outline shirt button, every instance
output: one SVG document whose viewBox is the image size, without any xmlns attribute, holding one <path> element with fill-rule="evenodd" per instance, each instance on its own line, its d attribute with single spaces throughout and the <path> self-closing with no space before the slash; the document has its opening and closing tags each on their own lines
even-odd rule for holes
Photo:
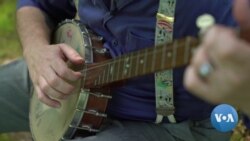
<svg viewBox="0 0 250 141">
<path fill-rule="evenodd" d="M 117 40 L 113 40 L 112 43 L 112 45 L 115 46 L 113 47 L 118 46 L 118 41 Z"/>
</svg>

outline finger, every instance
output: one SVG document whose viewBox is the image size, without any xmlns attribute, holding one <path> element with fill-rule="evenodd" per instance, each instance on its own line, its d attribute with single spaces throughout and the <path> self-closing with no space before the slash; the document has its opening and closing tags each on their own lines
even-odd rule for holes
<svg viewBox="0 0 250 141">
<path fill-rule="evenodd" d="M 199 74 L 199 70 L 202 65 L 203 64 L 209 62 L 210 62 L 207 56 L 207 54 L 204 46 L 200 46 L 195 53 L 191 61 L 192 68 L 193 66 L 195 70 L 196 69 L 197 74 Z"/>
<path fill-rule="evenodd" d="M 234 2 L 233 13 L 235 17 L 239 24 L 240 24 L 241 28 L 250 28 L 250 4 L 249 0 L 235 0 Z"/>
<path fill-rule="evenodd" d="M 55 60 L 53 63 L 52 61 L 51 67 L 55 72 L 58 76 L 65 80 L 73 82 L 79 79 L 80 77 L 81 79 L 81 72 L 76 72 L 72 70 L 69 68 L 68 67 L 64 61 L 60 59 Z"/>
<path fill-rule="evenodd" d="M 191 91 L 200 92 L 199 87 L 200 86 L 196 84 L 200 84 L 207 83 L 200 78 L 199 73 L 199 69 L 201 65 L 205 62 L 207 62 L 207 58 L 206 56 L 205 49 L 202 47 L 198 47 L 198 48 L 191 61 L 191 63 L 187 69 L 186 68 L 185 78 L 185 82 L 184 82 L 188 89 L 192 90 Z M 200 83 L 201 82 L 203 83 Z"/>
<path fill-rule="evenodd" d="M 74 86 L 71 84 L 70 84 L 58 76 L 57 75 L 51 67 L 50 67 L 45 70 L 49 72 L 45 73 L 47 75 L 43 75 L 43 76 L 48 83 L 51 87 L 59 92 L 67 95 L 72 93 L 74 89 Z"/>
<path fill-rule="evenodd" d="M 42 77 L 40 77 L 39 80 L 39 87 L 42 93 L 49 96 L 50 97 L 56 99 L 62 99 L 67 98 L 65 97 L 69 95 L 66 95 L 57 91 L 51 87 L 50 86 L 46 80 Z"/>
<path fill-rule="evenodd" d="M 241 56 L 239 52 L 239 44 L 238 38 L 236 34 L 233 30 L 226 28 L 221 28 L 219 31 L 217 38 L 214 42 L 213 52 L 212 50 L 208 50 L 208 54 L 213 60 L 215 62 L 218 64 L 218 67 L 226 65 L 231 63 L 232 60 L 235 60 L 235 57 L 240 56 Z"/>
<path fill-rule="evenodd" d="M 184 84 L 187 89 L 193 94 L 202 99 L 207 100 L 211 102 L 213 101 L 212 95 L 209 94 L 209 84 L 204 82 L 205 81 L 201 80 L 197 73 L 196 69 L 192 66 L 188 66 L 190 67 L 187 67 L 184 75 Z"/>
<path fill-rule="evenodd" d="M 224 27 L 216 25 L 216 26 L 211 27 L 205 35 L 200 46 L 197 51 L 197 52 L 193 58 L 192 63 L 194 68 L 199 76 L 203 81 L 207 83 L 211 83 L 213 72 L 210 71 L 215 71 L 220 64 L 221 60 L 219 59 L 220 55 L 218 53 L 218 49 L 220 49 L 220 47 L 218 47 L 218 44 L 221 43 L 225 44 L 226 39 L 222 41 L 217 39 L 221 38 L 217 36 L 220 36 L 218 35 L 221 29 L 224 28 Z"/>
<path fill-rule="evenodd" d="M 222 26 L 214 25 L 216 26 L 212 26 L 206 33 L 202 39 L 202 46 L 206 48 L 206 50 L 210 50 L 212 46 L 213 48 L 214 46 L 214 41 L 215 41 L 217 37 L 218 31 L 221 27 Z"/>
<path fill-rule="evenodd" d="M 65 44 L 60 44 L 59 46 L 63 53 L 66 57 L 66 58 L 70 60 L 71 63 L 72 61 L 72 63 L 77 65 L 78 64 L 82 64 L 84 63 L 84 59 L 78 54 L 80 53 L 77 53 L 77 51 Z"/>
<path fill-rule="evenodd" d="M 62 106 L 61 105 L 60 102 L 57 101 L 49 97 L 41 91 L 41 89 L 37 86 L 35 86 L 35 89 L 39 100 L 45 104 L 49 106 L 54 108 L 58 108 Z"/>
<path fill-rule="evenodd" d="M 206 51 L 206 55 L 210 57 L 209 55 L 212 53 L 216 52 L 217 48 L 216 47 L 216 42 L 215 42 L 217 37 L 218 31 L 221 27 L 217 25 L 213 26 L 210 28 L 209 29 L 203 37 L 202 40 L 200 47 L 201 49 L 202 47 L 205 53 Z M 193 59 L 198 61 L 200 59 Z"/>
<path fill-rule="evenodd" d="M 237 48 L 234 47 L 235 43 L 234 43 L 237 37 L 235 32 L 232 29 L 221 26 L 214 26 L 208 33 L 206 37 L 204 39 L 203 46 L 205 46 L 207 54 L 207 57 L 208 55 L 211 62 L 212 60 L 213 65 L 218 66 L 219 66 L 226 61 L 229 61 L 229 59 L 233 54 L 233 53 L 237 52 Z"/>
</svg>

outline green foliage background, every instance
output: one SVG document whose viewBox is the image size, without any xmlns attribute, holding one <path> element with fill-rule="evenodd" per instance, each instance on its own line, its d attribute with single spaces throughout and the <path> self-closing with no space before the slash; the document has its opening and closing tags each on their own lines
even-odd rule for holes
<svg viewBox="0 0 250 141">
<path fill-rule="evenodd" d="M 20 56 L 21 56 L 21 48 L 17 37 L 15 25 L 15 16 L 16 0 L 0 0 L 0 11 L 1 9 L 0 16 L 0 64 L 7 60 L 16 58 Z"/>
<path fill-rule="evenodd" d="M 7 0 L 1 0 L 0 5 L 1 12 L 0 17 L 1 21 L 0 19 L 0 28 L 4 30 L 1 30 L 1 34 L 4 35 L 2 34 L 7 34 L 14 31 L 14 29 L 13 24 L 10 23 L 14 23 L 15 18 L 12 17 L 14 17 L 14 13 L 13 9 L 15 4 L 15 1 L 11 0 L 5 1 Z"/>
</svg>

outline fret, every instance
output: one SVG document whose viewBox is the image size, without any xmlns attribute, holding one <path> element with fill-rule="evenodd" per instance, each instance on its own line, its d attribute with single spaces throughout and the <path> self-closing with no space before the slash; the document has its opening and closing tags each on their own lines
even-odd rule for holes
<svg viewBox="0 0 250 141">
<path fill-rule="evenodd" d="M 166 59 L 165 68 L 170 69 L 168 68 L 172 68 L 172 67 L 171 63 L 173 58 L 172 57 L 172 48 L 168 48 L 166 52 L 166 56 L 165 61 Z"/>
<path fill-rule="evenodd" d="M 101 84 L 104 84 L 105 80 L 106 72 L 105 66 L 103 70 L 102 77 Z"/>
<path fill-rule="evenodd" d="M 148 51 L 147 53 L 148 49 L 145 49 L 144 54 L 144 59 L 143 63 L 144 61 L 143 66 L 143 74 L 147 73 L 146 72 L 146 67 L 147 61 L 147 57 Z"/>
<path fill-rule="evenodd" d="M 123 75 L 124 77 L 122 78 L 126 78 L 128 76 L 129 72 L 128 72 L 130 68 L 130 64 L 129 63 L 130 58 L 127 54 L 127 56 L 125 56 L 123 68 Z"/>
<path fill-rule="evenodd" d="M 155 66 L 156 60 L 155 61 L 156 53 L 157 53 L 156 50 L 158 48 L 154 47 L 153 48 L 153 53 L 152 62 L 151 71 L 153 72 L 155 70 Z"/>
<path fill-rule="evenodd" d="M 97 80 L 95 78 L 94 82 L 94 86 L 97 86 Z"/>
<path fill-rule="evenodd" d="M 109 82 L 110 72 L 109 73 L 110 69 L 110 66 L 109 68 L 110 64 L 109 61 L 105 66 L 106 74 L 105 76 L 106 80 L 105 78 L 105 83 L 108 83 Z"/>
<path fill-rule="evenodd" d="M 140 52 L 138 52 L 139 61 L 138 66 L 138 74 L 139 74 L 143 73 L 144 70 L 143 67 L 144 69 L 145 59 L 144 60 L 145 56 L 144 55 L 145 51 L 142 52 L 141 50 Z M 144 53 L 143 54 L 143 52 L 144 52 Z"/>
<path fill-rule="evenodd" d="M 174 67 L 176 67 L 179 66 L 177 67 L 188 64 L 182 61 L 186 59 L 184 59 L 185 57 L 185 42 L 181 42 L 181 44 L 180 42 L 177 48 L 177 53 L 176 66 Z"/>
<path fill-rule="evenodd" d="M 160 62 L 164 59 L 162 58 L 163 56 L 162 57 L 163 53 L 162 53 L 164 49 L 164 46 L 158 46 L 154 48 L 156 49 L 155 53 L 155 59 L 154 70 L 151 71 L 154 72 L 160 70 L 161 70 L 162 66 L 162 62 Z"/>
<path fill-rule="evenodd" d="M 140 67 L 139 61 L 140 63 L 139 59 L 140 61 L 140 52 L 137 52 L 134 57 L 136 58 L 136 60 L 135 65 L 134 65 L 136 69 L 135 72 L 134 76 L 137 76 L 138 75 L 139 65 Z"/>
<path fill-rule="evenodd" d="M 137 58 L 136 53 L 137 52 L 134 52 L 130 54 L 130 63 L 129 61 L 130 65 L 129 77 L 131 77 L 135 76 L 137 64 L 136 63 Z"/>
<path fill-rule="evenodd" d="M 116 80 L 115 75 L 116 74 L 118 69 L 117 65 L 117 61 L 114 61 L 112 64 L 112 80 L 115 81 Z"/>
<path fill-rule="evenodd" d="M 120 67 L 121 63 L 120 65 L 121 61 L 121 59 L 120 57 L 117 61 L 118 65 L 117 66 L 117 71 L 116 80 L 119 80 L 120 72 Z"/>
<path fill-rule="evenodd" d="M 108 77 L 110 78 L 110 82 L 114 81 L 114 61 L 112 62 L 110 62 L 109 65 Z"/>
<path fill-rule="evenodd" d="M 172 63 L 172 67 L 175 67 L 176 65 L 177 49 L 178 45 L 178 41 L 174 41 L 173 50 L 173 56 Z"/>
<path fill-rule="evenodd" d="M 131 77 L 131 72 L 134 66 L 132 64 L 133 55 L 132 57 L 133 53 L 132 52 L 129 56 L 129 69 L 128 67 L 129 70 L 128 77 Z"/>
<path fill-rule="evenodd" d="M 99 75 L 98 78 L 98 85 L 100 85 L 101 81 L 101 75 Z"/>
<path fill-rule="evenodd" d="M 165 57 L 166 59 L 167 45 L 166 43 L 163 47 L 162 55 L 161 60 L 161 69 L 164 69 L 165 67 L 166 61 Z"/>
<path fill-rule="evenodd" d="M 110 64 L 109 62 L 106 66 L 106 73 L 107 71 L 106 77 L 106 81 L 104 82 L 108 83 L 109 81 L 109 72 L 110 66 L 109 68 Z"/>
<path fill-rule="evenodd" d="M 111 70 L 112 74 L 112 79 L 113 81 L 117 80 L 117 75 L 116 74 L 118 71 L 118 61 L 117 60 L 113 60 L 115 61 L 111 61 L 113 62 L 112 65 L 112 72 Z"/>
<path fill-rule="evenodd" d="M 190 37 L 187 37 L 185 40 L 185 48 L 184 59 L 184 63 L 187 64 L 189 60 L 190 51 L 189 53 L 190 47 Z"/>
<path fill-rule="evenodd" d="M 149 47 L 151 48 L 147 48 L 147 61 L 145 62 L 146 66 L 146 69 L 144 74 L 149 72 L 153 72 L 151 71 L 152 67 L 152 60 L 154 51 L 153 53 L 153 51 L 154 47 Z"/>
<path fill-rule="evenodd" d="M 120 73 L 119 74 L 119 78 L 117 79 L 121 79 L 125 78 L 124 75 L 124 64 L 125 62 L 124 57 L 123 55 L 120 59 L 120 60 L 119 64 L 120 62 L 119 67 Z"/>
<path fill-rule="evenodd" d="M 106 74 L 105 72 L 105 78 L 106 78 L 104 82 L 104 83 L 108 83 L 109 81 L 109 64 L 111 63 L 107 63 L 105 66 L 105 70 Z"/>
<path fill-rule="evenodd" d="M 172 50 L 169 50 L 168 48 L 167 54 L 167 58 L 170 59 L 172 58 Z"/>
</svg>

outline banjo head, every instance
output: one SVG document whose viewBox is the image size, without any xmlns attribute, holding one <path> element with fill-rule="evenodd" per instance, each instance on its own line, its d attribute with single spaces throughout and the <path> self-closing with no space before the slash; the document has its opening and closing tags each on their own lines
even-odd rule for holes
<svg viewBox="0 0 250 141">
<path fill-rule="evenodd" d="M 85 108 L 87 103 L 88 95 L 81 91 L 81 83 L 80 80 L 77 84 L 77 90 L 75 90 L 70 98 L 66 100 L 58 100 L 62 103 L 60 108 L 52 108 L 46 105 L 39 101 L 36 93 L 34 91 L 30 104 L 30 114 L 29 116 L 31 132 L 35 141 L 60 141 L 65 139 L 63 138 L 70 138 L 74 136 L 75 130 L 74 126 L 78 126 L 84 113 L 80 110 Z M 88 31 L 85 26 L 81 25 L 75 20 L 66 20 L 59 25 L 53 37 L 53 44 L 61 43 L 65 43 L 69 45 L 73 48 L 84 58 L 85 58 L 86 62 L 93 62 L 93 57 L 91 48 L 86 48 L 87 46 L 91 46 L 91 41 L 88 35 Z"/>
</svg>

